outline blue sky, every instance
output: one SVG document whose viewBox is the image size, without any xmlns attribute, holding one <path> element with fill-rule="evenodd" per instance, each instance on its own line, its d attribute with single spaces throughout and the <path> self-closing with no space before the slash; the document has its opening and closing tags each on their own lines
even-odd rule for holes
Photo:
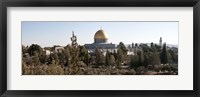
<svg viewBox="0 0 200 97">
<path fill-rule="evenodd" d="M 164 43 L 165 41 L 167 44 L 171 44 L 178 45 L 178 22 L 66 22 L 50 22 L 27 21 L 23 21 L 22 24 L 22 44 L 26 46 L 29 45 L 34 44 L 38 44 L 43 47 L 47 47 L 55 45 L 59 45 L 64 46 L 71 43 L 70 38 L 72 35 L 72 31 L 74 31 L 75 35 L 77 35 L 78 44 L 82 45 L 88 43 L 93 43 L 94 41 L 94 35 L 102 26 L 102 28 L 108 35 L 108 42 L 111 43 L 111 42 L 117 44 L 122 41 L 122 42 L 126 44 L 137 43 L 152 43 L 150 42 L 158 43 L 161 36 Z"/>
</svg>

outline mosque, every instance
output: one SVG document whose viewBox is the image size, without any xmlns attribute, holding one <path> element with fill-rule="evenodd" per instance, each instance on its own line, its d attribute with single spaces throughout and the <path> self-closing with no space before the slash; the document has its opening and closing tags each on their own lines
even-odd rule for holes
<svg viewBox="0 0 200 97">
<path fill-rule="evenodd" d="M 96 32 L 94 36 L 94 43 L 88 44 L 83 45 L 88 49 L 89 53 L 91 53 L 95 52 L 96 49 L 100 49 L 101 51 L 105 53 L 106 51 L 113 52 L 117 50 L 117 45 L 116 44 L 108 43 L 108 36 L 106 32 L 101 28 L 101 29 Z"/>
<path fill-rule="evenodd" d="M 101 29 L 97 31 L 94 35 L 94 42 L 90 44 L 84 44 L 85 48 L 87 48 L 89 53 L 95 53 L 96 49 L 98 49 L 105 55 L 107 51 L 112 52 L 112 53 L 117 52 L 117 44 L 113 44 L 112 42 L 110 43 L 108 43 L 108 36 L 106 32 L 101 28 Z M 133 54 L 137 53 L 138 50 L 142 48 L 138 47 L 134 47 L 133 43 L 132 42 L 132 47 L 130 44 L 127 48 L 128 52 L 127 50 L 127 55 L 135 55 Z M 60 52 L 64 49 L 64 45 L 63 47 L 61 46 L 55 46 L 54 48 L 54 52 Z M 162 37 L 160 37 L 159 44 L 162 48 Z M 48 50 L 43 50 L 47 52 L 45 53 L 48 55 L 51 55 L 49 54 L 53 52 L 51 52 Z"/>
</svg>

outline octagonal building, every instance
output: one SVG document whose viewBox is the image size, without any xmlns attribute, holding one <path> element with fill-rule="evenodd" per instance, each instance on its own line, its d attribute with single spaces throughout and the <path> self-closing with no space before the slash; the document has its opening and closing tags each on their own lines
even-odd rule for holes
<svg viewBox="0 0 200 97">
<path fill-rule="evenodd" d="M 95 52 L 96 49 L 99 49 L 104 52 L 108 51 L 113 52 L 115 49 L 116 51 L 116 45 L 111 43 L 108 43 L 108 36 L 106 32 L 102 29 L 101 29 L 97 31 L 94 36 L 94 43 L 88 44 L 83 45 L 89 50 L 89 52 L 93 53 L 91 52 Z"/>
</svg>

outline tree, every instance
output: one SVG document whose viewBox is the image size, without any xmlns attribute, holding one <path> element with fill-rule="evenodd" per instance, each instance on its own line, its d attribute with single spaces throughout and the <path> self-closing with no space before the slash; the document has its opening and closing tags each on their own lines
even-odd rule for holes
<svg viewBox="0 0 200 97">
<path fill-rule="evenodd" d="M 118 65 L 122 65 L 121 64 L 124 60 L 124 56 L 123 52 L 121 48 L 118 48 L 117 55 L 117 61 Z"/>
<path fill-rule="evenodd" d="M 152 54 L 151 53 L 153 52 L 144 52 L 143 56 L 144 54 L 144 64 L 142 65 L 147 66 L 149 65 L 151 60 L 149 59 L 153 56 L 151 56 Z"/>
<path fill-rule="evenodd" d="M 137 55 L 133 55 L 135 56 L 130 56 L 131 60 L 130 63 L 130 67 L 135 69 L 140 66 L 139 63 L 139 56 Z"/>
<path fill-rule="evenodd" d="M 113 53 L 113 54 L 115 58 L 116 61 L 117 59 L 117 53 L 115 49 Z"/>
<path fill-rule="evenodd" d="M 144 57 L 143 50 L 141 50 L 138 52 L 139 58 L 139 65 L 142 65 L 140 66 L 144 65 L 144 61 L 145 61 Z"/>
<path fill-rule="evenodd" d="M 120 42 L 118 46 L 117 45 L 118 49 L 121 49 L 124 55 L 127 55 L 127 51 L 128 51 L 125 46 L 123 42 Z"/>
<path fill-rule="evenodd" d="M 154 45 L 157 51 L 157 52 L 161 52 L 162 49 L 160 45 L 154 44 L 156 45 Z"/>
<path fill-rule="evenodd" d="M 88 51 L 87 50 L 84 46 L 79 46 L 79 51 L 80 49 L 79 53 L 80 51 L 79 56 L 80 60 L 82 61 L 86 58 L 84 56 L 86 55 Z"/>
<path fill-rule="evenodd" d="M 85 57 L 84 64 L 85 62 L 88 66 L 90 64 L 91 60 L 91 56 L 88 52 L 87 56 L 86 54 Z"/>
<path fill-rule="evenodd" d="M 78 55 L 79 57 L 79 50 L 77 40 L 77 38 L 74 34 L 74 32 L 72 33 L 71 42 L 72 40 L 71 45 L 70 51 L 71 59 L 71 65 L 72 65 L 76 66 L 78 62 L 79 59 Z"/>
<path fill-rule="evenodd" d="M 42 49 L 39 45 L 35 44 L 33 44 L 27 49 L 29 50 L 27 50 L 30 56 L 35 56 L 37 54 L 41 55 L 40 54 L 42 53 Z"/>
<path fill-rule="evenodd" d="M 152 43 L 151 41 L 150 47 L 152 48 L 154 45 L 153 41 Z"/>
<path fill-rule="evenodd" d="M 71 59 L 70 55 L 69 48 L 65 48 L 63 51 L 63 52 L 65 56 L 65 61 L 64 66 L 66 66 L 70 65 L 70 57 Z"/>
<path fill-rule="evenodd" d="M 151 57 L 151 64 L 154 65 L 160 65 L 161 64 L 159 54 L 157 53 L 153 53 L 153 55 Z"/>
<path fill-rule="evenodd" d="M 114 65 L 115 63 L 115 59 L 114 55 L 110 55 L 110 59 L 109 63 L 110 65 Z"/>
<path fill-rule="evenodd" d="M 36 55 L 31 57 L 31 59 L 32 65 L 33 65 L 37 66 L 40 65 L 39 55 L 37 53 Z"/>
<path fill-rule="evenodd" d="M 143 52 L 147 53 L 151 50 L 148 49 L 150 49 L 148 45 L 147 47 L 147 44 L 141 44 L 140 47 L 142 47 Z"/>
<path fill-rule="evenodd" d="M 79 49 L 77 41 L 77 38 L 74 34 L 74 32 L 72 32 L 71 42 L 71 46 L 69 48 L 70 56 L 69 61 L 70 59 L 69 71 L 70 69 L 69 74 L 77 74 L 78 73 L 80 69 L 78 65 L 79 57 Z"/>
<path fill-rule="evenodd" d="M 151 52 L 154 52 L 152 53 L 157 52 L 157 50 L 153 42 L 152 41 L 150 48 L 151 46 Z"/>
<path fill-rule="evenodd" d="M 132 43 L 132 48 L 134 48 L 134 43 Z"/>
<path fill-rule="evenodd" d="M 105 61 L 106 65 L 110 65 L 110 52 L 108 51 L 106 52 Z"/>
<path fill-rule="evenodd" d="M 163 64 L 167 64 L 169 61 L 169 56 L 170 58 L 169 53 L 170 52 L 168 52 L 166 47 L 166 43 L 164 43 L 163 46 L 161 54 L 161 63 Z"/>
<path fill-rule="evenodd" d="M 48 56 L 43 52 L 44 53 L 40 54 L 39 59 L 42 64 L 46 64 L 44 63 L 48 62 Z"/>
<path fill-rule="evenodd" d="M 115 58 L 113 54 L 111 54 L 108 50 L 105 57 L 105 61 L 106 65 L 114 65 L 115 63 Z"/>
<path fill-rule="evenodd" d="M 23 54 L 27 53 L 27 46 L 26 48 L 23 44 L 22 46 L 22 54 L 25 55 Z"/>
<path fill-rule="evenodd" d="M 87 64 L 89 64 L 91 56 L 89 55 L 88 50 L 84 47 L 86 46 L 80 46 L 80 51 L 79 56 L 80 60 Z"/>
<path fill-rule="evenodd" d="M 95 53 L 96 51 L 96 61 L 97 65 L 104 65 L 105 63 L 105 59 L 103 53 L 104 52 L 102 52 L 98 49 L 96 49 Z"/>
<path fill-rule="evenodd" d="M 175 63 L 178 63 L 178 55 L 174 54 L 176 53 L 171 49 L 170 48 L 169 52 L 171 56 L 171 61 Z"/>
<path fill-rule="evenodd" d="M 49 56 L 53 59 L 51 60 L 55 62 L 51 62 L 54 63 L 54 65 L 58 64 L 60 62 L 59 57 L 57 53 L 53 53 Z"/>
<path fill-rule="evenodd" d="M 139 46 L 137 45 L 139 44 L 135 43 L 135 47 Z"/>
<path fill-rule="evenodd" d="M 66 50 L 62 50 L 62 51 L 57 53 L 58 57 L 60 62 L 59 61 L 60 65 L 63 65 L 61 66 L 65 65 L 66 61 L 66 56 L 64 52 Z"/>
</svg>

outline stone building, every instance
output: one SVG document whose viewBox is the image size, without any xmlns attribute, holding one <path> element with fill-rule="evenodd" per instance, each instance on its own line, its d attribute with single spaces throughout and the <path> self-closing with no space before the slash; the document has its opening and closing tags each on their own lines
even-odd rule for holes
<svg viewBox="0 0 200 97">
<path fill-rule="evenodd" d="M 94 36 L 94 43 L 88 44 L 83 45 L 88 49 L 89 53 L 91 53 L 95 52 L 96 49 L 100 49 L 100 52 L 101 50 L 104 54 L 106 51 L 113 52 L 115 51 L 113 50 L 117 50 L 117 45 L 116 44 L 108 43 L 108 36 L 106 32 L 102 29 L 101 29 L 97 31 Z"/>
</svg>

